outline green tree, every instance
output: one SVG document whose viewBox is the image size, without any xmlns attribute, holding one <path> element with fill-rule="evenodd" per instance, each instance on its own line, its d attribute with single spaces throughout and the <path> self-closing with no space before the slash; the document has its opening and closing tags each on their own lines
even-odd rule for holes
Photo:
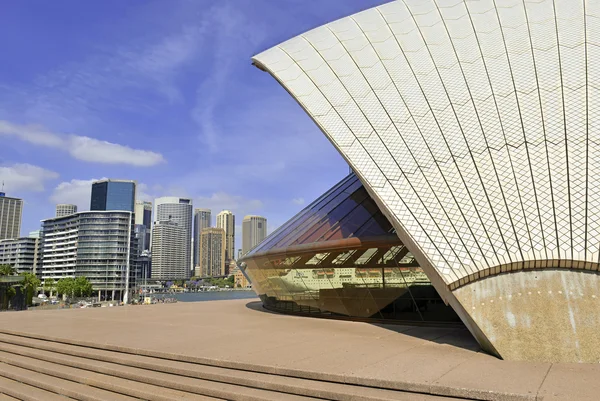
<svg viewBox="0 0 600 401">
<path fill-rule="evenodd" d="M 87 297 L 91 296 L 93 290 L 92 285 L 86 277 L 81 276 L 76 278 L 74 284 L 75 289 L 74 291 L 76 296 L 81 297 Z"/>
<path fill-rule="evenodd" d="M 6 264 L 2 264 L 1 266 L 0 264 L 0 276 L 11 276 L 16 274 L 16 270 L 10 265 Z"/>
<path fill-rule="evenodd" d="M 44 291 L 49 293 L 50 298 L 51 297 L 55 288 L 56 283 L 55 283 L 54 279 L 50 278 L 44 281 Z"/>
<path fill-rule="evenodd" d="M 65 295 L 68 297 L 74 297 L 75 289 L 75 279 L 68 277 L 64 278 L 60 278 L 56 284 L 56 290 L 58 295 Z"/>
<path fill-rule="evenodd" d="M 9 302 L 16 294 L 16 289 L 12 286 L 8 286 L 5 290 L 5 295 L 2 299 L 2 305 L 0 305 L 0 310 L 7 310 L 9 306 Z"/>
<path fill-rule="evenodd" d="M 42 283 L 34 274 L 30 273 L 22 273 L 21 275 L 23 278 L 22 284 L 26 292 L 27 305 L 31 307 L 33 296 Z"/>
</svg>

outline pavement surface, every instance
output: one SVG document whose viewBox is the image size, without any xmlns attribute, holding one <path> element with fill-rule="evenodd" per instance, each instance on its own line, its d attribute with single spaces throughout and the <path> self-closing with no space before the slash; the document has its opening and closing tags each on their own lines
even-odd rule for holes
<svg viewBox="0 0 600 401">
<path fill-rule="evenodd" d="M 483 353 L 468 331 L 461 328 L 438 328 L 374 324 L 283 315 L 264 310 L 257 300 L 232 300 L 102 308 L 14 312 L 0 313 L 0 332 L 12 332 L 147 355 L 283 375 L 448 396 L 485 400 L 600 400 L 600 364 L 558 364 L 503 361 Z"/>
</svg>

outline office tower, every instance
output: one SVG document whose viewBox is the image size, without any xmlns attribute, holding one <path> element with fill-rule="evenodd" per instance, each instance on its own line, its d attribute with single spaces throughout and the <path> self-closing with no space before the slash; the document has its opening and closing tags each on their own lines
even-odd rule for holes
<svg viewBox="0 0 600 401">
<path fill-rule="evenodd" d="M 231 211 L 225 210 L 217 214 L 216 223 L 216 227 L 224 229 L 225 235 L 225 260 L 227 261 L 232 259 L 236 256 L 234 255 L 235 243 L 235 217 Z"/>
<path fill-rule="evenodd" d="M 191 199 L 172 197 L 163 197 L 155 199 L 154 207 L 154 222 L 165 221 L 171 221 L 176 223 L 185 230 L 185 237 L 182 244 L 185 258 L 187 262 L 188 275 L 187 278 L 191 277 L 191 261 L 192 221 L 193 207 Z M 153 258 L 156 252 L 161 252 L 161 250 L 156 248 L 152 248 Z M 152 239 L 152 246 L 154 246 L 154 242 Z"/>
<path fill-rule="evenodd" d="M 201 231 L 205 228 L 211 227 L 211 209 L 200 209 L 196 208 L 198 209 L 194 209 L 194 224 L 193 247 L 193 265 L 194 267 L 198 266 L 199 262 L 200 248 L 200 241 Z"/>
<path fill-rule="evenodd" d="M 225 270 L 226 260 L 225 254 L 226 252 L 226 237 L 225 230 L 221 228 L 206 228 L 201 231 L 200 248 L 200 265 L 203 277 L 210 277 L 225 276 L 226 272 Z"/>
<path fill-rule="evenodd" d="M 186 257 L 185 247 L 190 243 L 185 240 L 188 236 L 188 231 L 185 226 L 180 225 L 175 221 L 169 220 L 154 221 L 152 237 L 152 265 L 151 278 L 158 280 L 186 279 L 190 277 L 189 258 Z"/>
<path fill-rule="evenodd" d="M 0 192 L 0 239 L 17 238 L 20 236 L 21 223 L 22 219 L 23 201 L 22 199 L 7 197 L 4 192 Z"/>
<path fill-rule="evenodd" d="M 138 255 L 145 251 L 149 250 L 150 246 L 150 230 L 147 229 L 145 225 L 135 224 L 134 229 L 135 236 L 137 243 L 137 253 Z"/>
<path fill-rule="evenodd" d="M 249 215 L 244 217 L 242 227 L 242 254 L 245 254 L 261 242 L 267 236 L 267 219 L 263 217 L 254 215 Z"/>
<path fill-rule="evenodd" d="M 152 227 L 152 202 L 143 201 L 139 200 L 135 200 L 135 225 L 145 225 L 150 231 Z"/>
<path fill-rule="evenodd" d="M 242 250 L 241 248 L 237 250 L 237 256 L 236 260 L 239 259 L 241 259 L 242 255 L 243 255 Z"/>
<path fill-rule="evenodd" d="M 38 265 L 39 249 L 40 238 L 30 237 L 17 238 L 0 240 L 0 265 L 5 264 L 11 265 L 16 270 L 17 274 L 28 273 L 36 274 Z"/>
<path fill-rule="evenodd" d="M 135 200 L 135 213 L 136 237 L 139 237 L 138 244 L 138 251 L 142 252 L 150 249 L 151 242 L 152 216 L 152 204 L 151 202 Z M 145 238 L 139 238 L 141 231 L 145 232 Z M 144 226 L 146 230 L 137 227 L 139 226 Z"/>
<path fill-rule="evenodd" d="M 136 181 L 128 180 L 122 180 L 104 179 L 94 182 L 92 185 L 90 210 L 95 211 L 108 211 L 112 210 L 119 211 L 126 211 L 135 212 Z"/>
<path fill-rule="evenodd" d="M 77 211 L 77 206 L 73 204 L 57 204 L 56 207 L 56 212 L 55 217 L 60 217 L 65 216 L 76 213 Z"/>
<path fill-rule="evenodd" d="M 126 211 L 85 211 L 66 216 L 42 220 L 41 241 L 41 274 L 42 281 L 49 279 L 58 280 L 65 277 L 85 277 L 91 282 L 93 289 L 101 299 L 128 300 L 126 289 L 134 287 L 137 273 L 135 261 L 136 256 L 133 213 Z"/>
</svg>

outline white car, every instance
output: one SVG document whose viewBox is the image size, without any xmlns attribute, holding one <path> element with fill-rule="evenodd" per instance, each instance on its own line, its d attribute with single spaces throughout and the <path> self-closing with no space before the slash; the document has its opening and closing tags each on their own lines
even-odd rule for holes
<svg viewBox="0 0 600 401">
<path fill-rule="evenodd" d="M 43 294 L 39 294 L 38 297 L 40 299 L 47 299 L 47 296 L 46 295 L 42 293 Z"/>
</svg>

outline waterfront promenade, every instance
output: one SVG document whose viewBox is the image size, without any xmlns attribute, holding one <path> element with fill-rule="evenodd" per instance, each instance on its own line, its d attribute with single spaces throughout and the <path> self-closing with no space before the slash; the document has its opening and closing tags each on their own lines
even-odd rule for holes
<svg viewBox="0 0 600 401">
<path fill-rule="evenodd" d="M 54 361 L 54 353 L 65 353 L 58 361 L 63 365 L 86 367 L 84 358 L 112 363 L 101 373 L 124 377 L 116 373 L 115 367 L 156 370 L 176 364 L 190 376 L 194 370 L 220 369 L 220 377 L 231 375 L 230 383 L 215 379 L 214 373 L 204 373 L 203 380 L 228 386 L 242 386 L 239 391 L 265 391 L 276 399 L 419 400 L 423 401 L 457 399 L 502 400 L 597 400 L 600 393 L 600 365 L 561 364 L 502 361 L 483 353 L 465 329 L 382 325 L 281 315 L 263 310 L 258 301 L 233 300 L 123 307 L 0 313 L 0 378 L 10 371 L 10 367 L 20 363 L 13 355 L 34 359 L 47 354 L 45 362 Z M 231 395 L 207 392 L 209 399 L 218 398 L 232 399 Z M 259 395 L 254 398 L 242 396 L 236 399 L 268 399 Z M 36 368 L 34 363 L 14 369 Z M 38 353 L 27 352 L 28 347 L 39 349 Z M 131 373 L 130 380 L 144 380 Z M 76 358 L 72 362 L 61 362 L 64 358 Z"/>
</svg>

